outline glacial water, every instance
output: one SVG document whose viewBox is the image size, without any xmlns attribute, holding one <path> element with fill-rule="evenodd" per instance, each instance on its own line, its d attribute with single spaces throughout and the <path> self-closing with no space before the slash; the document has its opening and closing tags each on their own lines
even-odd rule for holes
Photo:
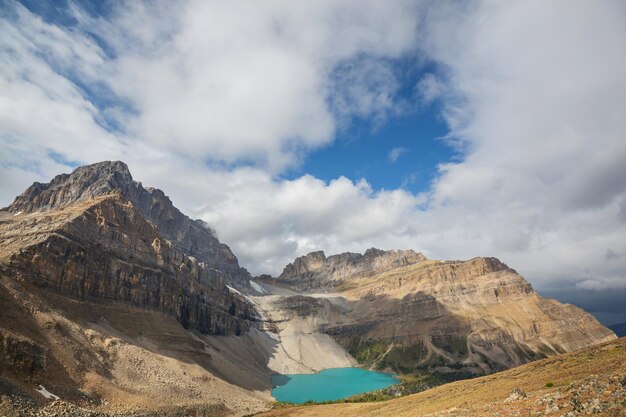
<svg viewBox="0 0 626 417">
<path fill-rule="evenodd" d="M 398 383 L 398 379 L 391 374 L 366 370 L 358 368 L 335 368 L 324 370 L 315 374 L 299 374 L 285 375 L 277 374 L 272 376 L 272 383 L 274 387 L 271 394 L 279 401 L 300 404 L 309 401 L 320 402 L 340 399 L 363 393 L 382 389 Z"/>
</svg>

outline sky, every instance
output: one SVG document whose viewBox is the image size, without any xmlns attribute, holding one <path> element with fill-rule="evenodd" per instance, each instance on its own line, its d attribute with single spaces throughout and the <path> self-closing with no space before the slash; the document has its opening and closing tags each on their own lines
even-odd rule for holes
<svg viewBox="0 0 626 417">
<path fill-rule="evenodd" d="M 318 249 L 330 254 L 376 247 L 384 249 L 415 249 L 434 259 L 467 259 L 477 256 L 495 256 L 525 276 L 540 293 L 583 306 L 605 323 L 626 322 L 626 74 L 626 3 L 622 1 L 467 1 L 341 0 L 308 2 L 278 1 L 24 1 L 0 0 L 0 206 L 5 206 L 34 181 L 47 182 L 55 175 L 100 160 L 124 160 L 137 181 L 162 189 L 185 214 L 207 221 L 253 274 L 277 274 L 296 257 Z"/>
</svg>

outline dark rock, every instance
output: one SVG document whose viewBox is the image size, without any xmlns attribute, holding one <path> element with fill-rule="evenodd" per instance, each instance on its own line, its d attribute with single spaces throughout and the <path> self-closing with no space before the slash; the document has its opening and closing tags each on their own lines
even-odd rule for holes
<svg viewBox="0 0 626 417">
<path fill-rule="evenodd" d="M 16 335 L 4 330 L 0 330 L 0 369 L 3 375 L 8 375 L 10 374 L 25 378 L 30 381 L 35 380 L 38 376 L 42 375 L 45 367 L 46 357 L 45 349 L 33 341 L 23 336 Z"/>
</svg>

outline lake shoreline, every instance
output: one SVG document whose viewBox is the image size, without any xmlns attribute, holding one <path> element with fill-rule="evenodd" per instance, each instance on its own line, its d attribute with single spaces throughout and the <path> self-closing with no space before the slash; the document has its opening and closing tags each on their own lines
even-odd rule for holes
<svg viewBox="0 0 626 417">
<path fill-rule="evenodd" d="M 397 375 L 389 372 L 374 371 L 356 367 L 346 367 L 325 369 L 313 374 L 272 374 L 272 395 L 277 401 L 298 404 L 309 402 L 323 402 L 340 400 L 353 396 L 383 389 L 401 383 Z"/>
</svg>

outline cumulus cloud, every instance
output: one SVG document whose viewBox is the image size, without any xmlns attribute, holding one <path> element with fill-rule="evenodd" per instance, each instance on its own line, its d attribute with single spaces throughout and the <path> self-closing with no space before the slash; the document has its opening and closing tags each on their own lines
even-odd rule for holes
<svg viewBox="0 0 626 417">
<path fill-rule="evenodd" d="M 244 161 L 261 166 L 275 173 L 298 162 L 301 153 L 329 143 L 333 138 L 337 121 L 355 116 L 381 118 L 391 109 L 397 83 L 384 59 L 396 57 L 414 46 L 416 25 L 409 4 L 401 1 L 385 5 L 371 0 L 355 8 L 354 1 L 312 3 L 240 2 L 226 4 L 193 0 L 181 4 L 180 11 L 173 13 L 171 5 L 158 7 L 139 5 L 114 8 L 111 20 L 104 21 L 80 14 L 81 28 L 87 33 L 94 32 L 106 40 L 114 55 L 105 80 L 114 92 L 139 111 L 126 125 L 130 134 L 162 149 L 168 149 L 189 158 L 206 159 L 234 164 Z M 389 28 L 388 21 L 396 22 Z"/>
<path fill-rule="evenodd" d="M 538 282 L 540 287 L 549 282 L 580 281 L 579 287 L 599 289 L 620 286 L 626 282 L 626 263 L 616 260 L 611 265 L 606 258 L 607 248 L 624 248 L 626 225 L 618 216 L 625 197 L 626 142 L 622 139 L 626 123 L 620 112 L 626 102 L 626 85 L 621 74 L 626 70 L 626 57 L 619 52 L 626 36 L 625 7 L 621 2 L 608 2 L 603 4 L 522 2 L 507 6 L 487 2 L 458 8 L 446 4 L 431 8 L 423 31 L 425 52 L 445 67 L 448 94 L 454 94 L 444 102 L 444 114 L 451 130 L 448 136 L 466 151 L 462 162 L 441 164 L 441 174 L 434 185 L 427 214 L 432 250 L 466 256 L 478 252 L 498 255 Z"/>
<path fill-rule="evenodd" d="M 400 86 L 394 75 L 392 63 L 369 57 L 362 57 L 341 64 L 332 72 L 329 98 L 331 109 L 336 116 L 341 127 L 350 123 L 352 119 L 356 117 L 369 120 L 375 129 L 385 123 L 389 117 L 401 111 L 401 106 L 397 99 L 397 92 Z"/>
<path fill-rule="evenodd" d="M 409 2 L 398 1 L 387 5 L 374 1 L 358 4 L 350 1 L 317 3 L 244 2 L 224 4 L 191 0 L 175 6 L 168 2 L 115 4 L 106 16 L 94 17 L 74 4 L 69 11 L 78 23 L 70 28 L 47 23 L 18 4 L 9 2 L 2 15 L 3 136 L 18 136 L 39 149 L 48 148 L 70 160 L 85 161 L 108 157 L 126 147 L 141 146 L 197 160 L 229 164 L 255 164 L 275 174 L 299 162 L 304 152 L 332 142 L 337 122 L 352 116 L 382 118 L 390 110 L 397 84 L 384 59 L 397 57 L 414 46 L 416 25 Z M 37 113 L 38 124 L 29 123 L 29 115 Z"/>
<path fill-rule="evenodd" d="M 46 180 L 72 164 L 119 158 L 128 162 L 136 179 L 164 189 L 186 213 L 206 220 L 254 273 L 275 272 L 294 257 L 312 250 L 361 251 L 368 247 L 415 248 L 437 258 L 468 258 L 479 255 L 498 256 L 529 278 L 538 289 L 559 286 L 581 291 L 603 291 L 625 287 L 626 257 L 609 255 L 626 253 L 626 120 L 622 114 L 626 104 L 625 7 L 623 2 L 433 2 L 406 2 L 226 3 L 188 1 L 173 8 L 167 3 L 132 3 L 114 7 L 106 16 L 94 17 L 74 5 L 75 27 L 61 27 L 45 22 L 18 4 L 5 8 L 0 19 L 0 155 L 1 195 L 5 204 L 33 180 Z M 281 178 L 286 169 L 299 163 L 309 151 L 330 144 L 339 128 L 360 117 L 381 125 L 402 110 L 403 79 L 395 72 L 397 60 L 416 55 L 432 65 L 415 87 L 422 106 L 436 102 L 450 131 L 445 139 L 460 152 L 458 160 L 442 162 L 431 188 L 418 196 L 402 190 L 374 191 L 366 180 L 352 181 L 342 177 L 326 182 L 308 175 L 289 180 Z"/>
<path fill-rule="evenodd" d="M 5 200 L 25 187 L 35 178 L 43 180 L 48 178 L 49 174 L 65 167 L 59 159 L 74 160 L 90 160 L 115 157 L 119 150 L 116 137 L 98 124 L 98 109 L 85 97 L 77 84 L 65 76 L 70 72 L 78 79 L 88 78 L 102 63 L 103 58 L 98 48 L 86 37 L 74 36 L 68 31 L 47 24 L 21 7 L 15 7 L 8 11 L 4 11 L 0 20 L 0 31 L 4 34 L 0 39 L 0 143 L 2 163 L 0 189 Z M 91 146 L 86 146 L 88 140 Z"/>
<path fill-rule="evenodd" d="M 279 253 L 282 264 L 297 254 L 335 240 L 329 250 L 341 250 L 342 242 L 366 238 L 398 227 L 398 212 L 409 213 L 417 198 L 401 190 L 375 193 L 365 180 L 354 182 L 342 177 L 328 183 L 306 176 L 290 181 L 276 179 L 275 175 L 298 163 L 307 151 L 333 141 L 335 129 L 356 117 L 382 123 L 392 113 L 399 84 L 390 61 L 415 47 L 417 26 L 411 2 L 399 1 L 384 5 L 379 2 L 332 1 L 315 4 L 283 4 L 273 1 L 224 5 L 212 2 L 187 1 L 172 8 L 168 2 L 119 4 L 98 17 L 72 3 L 68 11 L 76 23 L 65 27 L 48 22 L 17 3 L 9 2 L 0 19 L 2 27 L 2 91 L 0 100 L 3 148 L 2 161 L 2 194 L 5 204 L 33 180 L 45 181 L 72 165 L 106 159 L 124 159 L 140 181 L 164 188 L 188 213 L 206 218 L 241 255 L 243 263 L 258 271 Z"/>
<path fill-rule="evenodd" d="M 137 178 L 141 172 L 142 178 L 159 178 L 159 186 L 167 192 L 174 202 L 183 202 L 186 213 L 195 218 L 201 218 L 216 228 L 220 239 L 231 246 L 243 265 L 255 273 L 277 273 L 296 256 L 316 250 L 324 250 L 329 254 L 347 251 L 362 251 L 371 245 L 392 249 L 396 247 L 398 236 L 411 234 L 406 223 L 418 206 L 425 202 L 424 196 L 416 196 L 403 190 L 376 191 L 364 180 L 355 182 L 343 177 L 327 182 L 308 175 L 292 180 L 277 180 L 266 172 L 254 167 L 242 167 L 232 170 L 207 169 L 201 165 L 187 164 L 168 157 L 160 160 L 130 160 L 130 169 Z M 161 175 L 176 171 L 178 175 Z"/>
</svg>

